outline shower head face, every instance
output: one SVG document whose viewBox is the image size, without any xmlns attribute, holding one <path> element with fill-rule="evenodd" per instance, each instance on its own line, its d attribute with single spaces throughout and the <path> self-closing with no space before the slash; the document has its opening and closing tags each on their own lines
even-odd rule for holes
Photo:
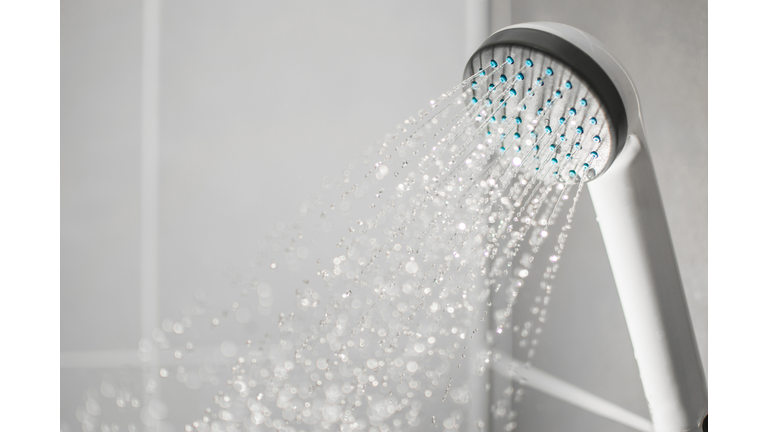
<svg viewBox="0 0 768 432">
<path fill-rule="evenodd" d="M 535 43 L 541 40 L 540 35 L 553 41 L 554 36 L 543 32 L 519 31 L 524 29 L 509 29 L 504 35 L 501 31 L 488 39 L 468 61 L 464 74 L 465 79 L 476 76 L 470 84 L 475 100 L 487 102 L 497 100 L 488 95 L 501 91 L 507 92 L 503 115 L 517 124 L 515 132 L 508 139 L 514 140 L 513 144 L 522 148 L 533 145 L 548 146 L 555 145 L 562 164 L 561 174 L 590 181 L 600 176 L 611 164 L 622 147 L 626 136 L 626 117 L 620 97 L 610 81 L 594 62 L 589 65 L 589 57 L 563 41 L 554 47 Z M 557 55 L 559 50 L 567 55 Z M 573 64 L 582 69 L 577 71 Z"/>
</svg>

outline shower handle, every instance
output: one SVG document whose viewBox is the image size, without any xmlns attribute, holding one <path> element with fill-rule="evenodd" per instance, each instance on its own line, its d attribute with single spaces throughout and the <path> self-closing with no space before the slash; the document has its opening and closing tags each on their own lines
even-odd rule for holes
<svg viewBox="0 0 768 432">
<path fill-rule="evenodd" d="M 655 175 L 647 149 L 638 135 L 630 133 L 623 149 L 611 168 L 598 180 L 588 184 L 627 324 L 647 401 L 652 417 L 655 432 L 674 432 L 699 430 L 707 413 L 707 386 L 690 318 Z"/>
</svg>

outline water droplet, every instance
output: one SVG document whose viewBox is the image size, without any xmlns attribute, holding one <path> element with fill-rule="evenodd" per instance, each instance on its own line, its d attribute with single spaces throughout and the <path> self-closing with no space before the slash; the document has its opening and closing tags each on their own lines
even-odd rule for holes
<svg viewBox="0 0 768 432">
<path fill-rule="evenodd" d="M 415 274 L 418 270 L 419 267 L 417 263 L 413 261 L 411 261 L 407 263 L 405 267 L 406 271 L 410 274 Z"/>
<path fill-rule="evenodd" d="M 227 357 L 234 357 L 237 353 L 238 349 L 237 344 L 231 341 L 224 341 L 221 345 L 220 349 L 222 354 Z"/>
<path fill-rule="evenodd" d="M 456 424 L 456 422 L 454 418 L 452 417 L 447 417 L 443 422 L 443 426 L 447 429 L 453 429 Z"/>
<path fill-rule="evenodd" d="M 148 413 L 155 419 L 161 420 L 165 418 L 168 414 L 168 410 L 165 404 L 159 400 L 154 399 L 149 402 L 147 407 Z"/>
</svg>

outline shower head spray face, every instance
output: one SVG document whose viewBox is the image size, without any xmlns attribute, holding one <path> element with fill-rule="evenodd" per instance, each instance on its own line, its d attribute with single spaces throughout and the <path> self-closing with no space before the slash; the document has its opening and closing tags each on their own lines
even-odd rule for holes
<svg viewBox="0 0 768 432">
<path fill-rule="evenodd" d="M 514 122 L 514 132 L 505 137 L 505 145 L 522 150 L 531 145 L 553 149 L 553 160 L 557 161 L 561 179 L 568 182 L 569 178 L 582 178 L 586 181 L 599 177 L 611 164 L 623 146 L 627 133 L 627 115 L 619 91 L 603 69 L 591 56 L 567 40 L 544 30 L 521 27 L 511 27 L 499 31 L 486 40 L 468 61 L 464 74 L 464 80 L 470 79 L 474 102 L 488 105 L 488 111 L 500 114 L 502 119 Z"/>
</svg>

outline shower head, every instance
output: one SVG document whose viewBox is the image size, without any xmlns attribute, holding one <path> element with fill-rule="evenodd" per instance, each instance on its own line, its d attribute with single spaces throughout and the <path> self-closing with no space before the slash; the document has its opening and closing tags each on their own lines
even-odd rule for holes
<svg viewBox="0 0 768 432">
<path fill-rule="evenodd" d="M 691 323 L 658 185 L 645 140 L 640 104 L 634 85 L 624 69 L 595 38 L 575 28 L 557 23 L 537 22 L 510 26 L 491 35 L 471 57 L 464 71 L 465 82 L 474 94 L 473 103 L 484 97 L 486 105 L 496 105 L 492 113 L 504 111 L 504 118 L 513 119 L 514 134 L 502 134 L 502 146 L 531 147 L 533 152 L 543 140 L 556 155 L 551 161 L 558 166 L 558 181 L 567 181 L 566 172 L 580 182 L 605 175 L 604 181 L 589 183 L 589 189 L 614 277 L 655 431 L 668 432 L 700 430 L 707 411 L 707 385 Z M 498 96 L 499 89 L 508 94 Z"/>
<path fill-rule="evenodd" d="M 631 80 L 622 67 L 595 38 L 575 28 L 558 23 L 538 22 L 510 26 L 496 32 L 485 41 L 468 60 L 463 78 L 482 77 L 484 86 L 480 87 L 475 79 L 472 85 L 475 98 L 482 97 L 487 85 L 509 91 L 504 117 L 515 120 L 519 125 L 518 131 L 508 139 L 518 140 L 520 147 L 535 142 L 541 133 L 553 134 L 551 141 L 561 146 L 563 153 L 581 152 L 584 159 L 573 158 L 571 175 L 586 173 L 586 180 L 597 178 L 608 169 L 623 148 L 629 134 L 642 136 L 642 123 L 638 98 Z"/>
</svg>

